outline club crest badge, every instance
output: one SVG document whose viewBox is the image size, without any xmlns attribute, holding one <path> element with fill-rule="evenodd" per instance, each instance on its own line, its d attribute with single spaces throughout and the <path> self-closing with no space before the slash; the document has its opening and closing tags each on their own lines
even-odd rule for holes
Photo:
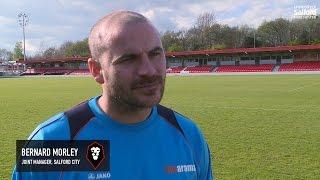
<svg viewBox="0 0 320 180">
<path fill-rule="evenodd" d="M 92 166 L 94 170 L 98 169 L 98 168 L 105 158 L 105 154 L 104 149 L 102 145 L 96 142 L 94 142 L 88 146 L 87 149 L 86 157 L 89 162 Z"/>
</svg>

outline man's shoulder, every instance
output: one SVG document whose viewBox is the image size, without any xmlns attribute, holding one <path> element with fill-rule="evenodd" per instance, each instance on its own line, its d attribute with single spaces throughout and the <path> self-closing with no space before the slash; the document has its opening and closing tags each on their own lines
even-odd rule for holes
<svg viewBox="0 0 320 180">
<path fill-rule="evenodd" d="M 187 134 L 192 134 L 192 135 L 201 133 L 201 131 L 197 124 L 190 118 L 178 112 L 174 111 L 175 115 L 176 118 L 179 124 L 183 130 Z"/>
<path fill-rule="evenodd" d="M 201 148 L 199 147 L 202 147 L 207 144 L 204 136 L 201 130 L 197 124 L 191 119 L 175 111 L 175 116 L 185 135 L 188 140 L 192 145 L 196 151 L 201 151 Z"/>
<path fill-rule="evenodd" d="M 69 132 L 68 121 L 64 113 L 62 112 L 51 117 L 39 125 L 37 127 L 31 134 L 28 139 L 37 140 L 61 140 L 68 139 L 69 135 Z"/>
</svg>

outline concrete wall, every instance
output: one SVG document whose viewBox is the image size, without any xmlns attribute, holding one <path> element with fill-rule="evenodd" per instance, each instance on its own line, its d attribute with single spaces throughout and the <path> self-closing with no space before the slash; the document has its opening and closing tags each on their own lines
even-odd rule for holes
<svg viewBox="0 0 320 180">
<path fill-rule="evenodd" d="M 185 66 L 198 66 L 199 64 L 199 62 L 195 62 L 191 61 L 193 62 L 185 62 Z"/>
<path fill-rule="evenodd" d="M 276 64 L 276 60 L 272 59 L 268 60 L 260 60 L 260 64 Z"/>
<path fill-rule="evenodd" d="M 235 65 L 235 61 L 220 61 L 220 65 Z"/>
<path fill-rule="evenodd" d="M 293 63 L 293 59 L 281 59 L 281 64 Z"/>
<path fill-rule="evenodd" d="M 207 61 L 207 65 L 211 65 L 216 66 L 217 64 L 217 62 L 215 61 Z"/>
<path fill-rule="evenodd" d="M 168 65 L 168 67 L 173 67 L 182 66 L 182 62 L 169 62 Z"/>
<path fill-rule="evenodd" d="M 240 65 L 255 65 L 255 60 L 241 60 L 240 63 Z"/>
</svg>

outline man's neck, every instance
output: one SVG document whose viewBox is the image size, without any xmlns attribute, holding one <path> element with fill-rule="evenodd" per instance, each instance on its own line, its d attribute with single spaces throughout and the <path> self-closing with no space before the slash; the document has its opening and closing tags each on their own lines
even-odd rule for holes
<svg viewBox="0 0 320 180">
<path fill-rule="evenodd" d="M 140 122 L 144 120 L 150 115 L 151 111 L 152 108 L 131 108 L 127 107 L 124 105 L 119 105 L 114 103 L 104 95 L 102 95 L 98 100 L 98 104 L 103 111 L 103 112 L 107 114 L 113 119 L 126 124 L 131 124 Z"/>
</svg>

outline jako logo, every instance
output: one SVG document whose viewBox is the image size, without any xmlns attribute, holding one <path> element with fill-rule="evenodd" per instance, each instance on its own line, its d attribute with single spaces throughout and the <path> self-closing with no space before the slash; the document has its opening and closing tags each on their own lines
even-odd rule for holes
<svg viewBox="0 0 320 180">
<path fill-rule="evenodd" d="M 196 168 L 194 164 L 190 164 L 192 165 L 184 165 L 170 166 L 166 166 L 165 171 L 168 173 L 176 173 L 191 172 L 196 172 Z"/>
<path fill-rule="evenodd" d="M 88 180 L 96 180 L 107 179 L 111 178 L 111 173 L 109 172 L 101 172 L 103 173 L 99 172 L 101 173 L 89 173 L 88 176 Z"/>
</svg>

